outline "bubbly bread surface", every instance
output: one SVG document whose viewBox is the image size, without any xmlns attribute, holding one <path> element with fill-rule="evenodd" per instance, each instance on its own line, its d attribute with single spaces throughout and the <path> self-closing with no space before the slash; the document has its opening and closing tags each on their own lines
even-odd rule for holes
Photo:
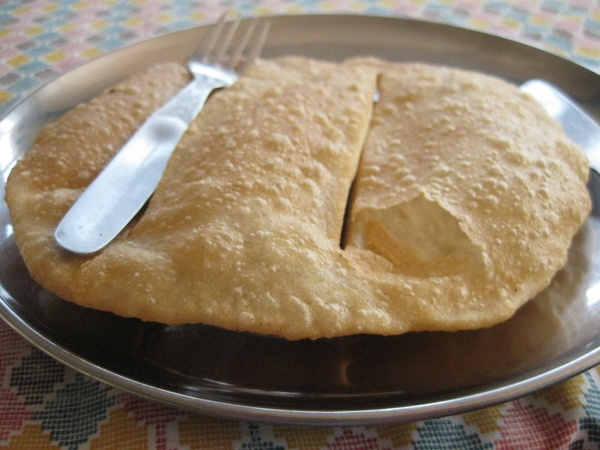
<svg viewBox="0 0 600 450">
<path fill-rule="evenodd" d="M 427 65 L 390 63 L 372 59 L 356 59 L 339 64 L 294 57 L 259 62 L 248 69 L 235 85 L 213 96 L 180 142 L 155 193 L 140 219 L 99 254 L 76 256 L 59 249 L 53 240 L 54 229 L 69 207 L 144 119 L 189 80 L 184 67 L 173 62 L 155 66 L 70 112 L 43 130 L 33 147 L 11 173 L 6 192 L 17 243 L 35 280 L 57 295 L 84 306 L 168 324 L 202 323 L 296 339 L 330 337 L 359 333 L 396 334 L 412 331 L 473 329 L 489 326 L 509 318 L 522 304 L 542 290 L 565 263 L 570 242 L 589 214 L 590 200 L 586 186 L 588 167 L 586 157 L 533 100 L 499 79 L 471 72 Z M 380 100 L 372 103 L 377 88 Z"/>
</svg>

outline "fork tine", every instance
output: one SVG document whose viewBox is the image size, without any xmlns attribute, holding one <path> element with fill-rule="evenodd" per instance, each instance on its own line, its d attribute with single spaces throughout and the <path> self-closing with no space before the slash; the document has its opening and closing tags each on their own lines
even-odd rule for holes
<svg viewBox="0 0 600 450">
<path fill-rule="evenodd" d="M 257 23 L 257 19 L 253 19 L 247 27 L 246 31 L 229 59 L 228 63 L 224 63 L 224 66 L 232 70 L 234 70 L 239 63 L 243 52 L 247 46 L 250 39 L 253 33 Z"/>
<path fill-rule="evenodd" d="M 238 19 L 231 23 L 224 39 L 219 43 L 217 51 L 215 56 L 211 59 L 218 64 L 222 64 L 227 50 L 228 50 L 235 35 L 240 23 L 240 19 Z"/>
<path fill-rule="evenodd" d="M 226 21 L 228 13 L 226 12 L 221 17 L 209 34 L 203 39 L 201 44 L 194 53 L 195 60 L 208 64 L 213 64 L 232 71 L 241 71 L 247 66 L 255 61 L 260 54 L 265 43 L 269 28 L 269 21 L 263 22 L 257 33 L 256 30 L 259 19 L 256 18 L 250 21 L 241 38 L 237 39 L 236 34 L 241 23 L 241 19 L 237 19 L 231 22 Z M 232 52 L 228 52 L 234 41 L 235 45 Z M 248 55 L 244 55 L 245 51 L 249 51 Z"/>
<path fill-rule="evenodd" d="M 264 21 L 260 30 L 257 38 L 255 42 L 248 55 L 240 65 L 241 66 L 237 69 L 241 72 L 244 68 L 253 63 L 259 56 L 265 44 L 269 29 L 270 25 L 269 21 Z M 241 57 L 240 55 L 237 62 L 234 62 L 234 64 L 238 64 Z"/>
<path fill-rule="evenodd" d="M 220 17 L 213 29 L 209 34 L 202 42 L 200 46 L 196 50 L 194 53 L 202 60 L 206 61 L 208 57 L 212 52 L 223 29 L 228 12 L 224 12 Z"/>
</svg>

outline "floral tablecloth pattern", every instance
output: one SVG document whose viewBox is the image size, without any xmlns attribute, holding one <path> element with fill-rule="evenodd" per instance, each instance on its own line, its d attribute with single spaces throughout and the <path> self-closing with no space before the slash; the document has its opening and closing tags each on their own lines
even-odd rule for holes
<svg viewBox="0 0 600 450">
<path fill-rule="evenodd" d="M 431 449 L 458 448 L 481 449 L 600 449 L 600 366 L 548 389 L 507 403 L 460 415 L 416 422 L 375 426 L 327 427 L 290 426 L 215 418 L 160 405 L 104 385 L 56 361 L 30 344 L 5 324 L 0 321 L 0 447 L 54 449 L 98 448 L 133 449 L 381 449 L 404 448 Z M 279 14 L 313 14 L 346 13 L 418 18 L 457 25 L 509 37 L 553 52 L 600 72 L 600 2 L 593 0 L 437 0 L 300 0 L 238 0 L 98 0 L 0 0 L 0 116 L 35 89 L 70 69 L 123 46 L 155 36 L 212 22 L 227 9 L 245 17 Z"/>
</svg>

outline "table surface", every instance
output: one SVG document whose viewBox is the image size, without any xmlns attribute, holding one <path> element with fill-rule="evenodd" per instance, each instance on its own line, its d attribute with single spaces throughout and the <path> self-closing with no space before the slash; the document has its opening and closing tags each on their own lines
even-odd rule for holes
<svg viewBox="0 0 600 450">
<path fill-rule="evenodd" d="M 600 366 L 540 392 L 502 404 L 460 415 L 409 423 L 374 426 L 330 427 L 290 426 L 215 418 L 163 406 L 104 385 L 59 363 L 31 345 L 5 324 L 0 321 L 0 448 L 149 448 L 168 449 L 191 448 L 301 449 L 308 448 L 354 449 L 421 448 L 467 448 L 588 449 L 600 447 Z M 137 0 L 129 2 L 114 0 L 64 0 L 60 2 L 45 0 L 0 0 L 0 117 L 26 95 L 69 69 L 129 44 L 170 32 L 214 22 L 228 8 L 245 17 L 279 14 L 336 13 L 368 14 L 425 19 L 493 33 L 521 41 L 560 55 L 600 72 L 600 3 L 596 0 L 439 0 L 435 1 L 421 0 L 266 0 L 262 2 L 247 0 Z"/>
</svg>

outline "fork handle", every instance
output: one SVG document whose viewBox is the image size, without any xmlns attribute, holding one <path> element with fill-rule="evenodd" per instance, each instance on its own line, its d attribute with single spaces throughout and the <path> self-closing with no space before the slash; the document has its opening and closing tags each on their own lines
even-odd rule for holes
<svg viewBox="0 0 600 450">
<path fill-rule="evenodd" d="M 114 239 L 140 210 L 153 193 L 161 178 L 171 154 L 191 122 L 202 108 L 211 92 L 220 86 L 200 77 L 193 80 L 146 121 L 83 193 L 60 222 L 55 232 L 55 240 L 63 248 L 78 254 L 88 254 L 97 252 Z"/>
</svg>

